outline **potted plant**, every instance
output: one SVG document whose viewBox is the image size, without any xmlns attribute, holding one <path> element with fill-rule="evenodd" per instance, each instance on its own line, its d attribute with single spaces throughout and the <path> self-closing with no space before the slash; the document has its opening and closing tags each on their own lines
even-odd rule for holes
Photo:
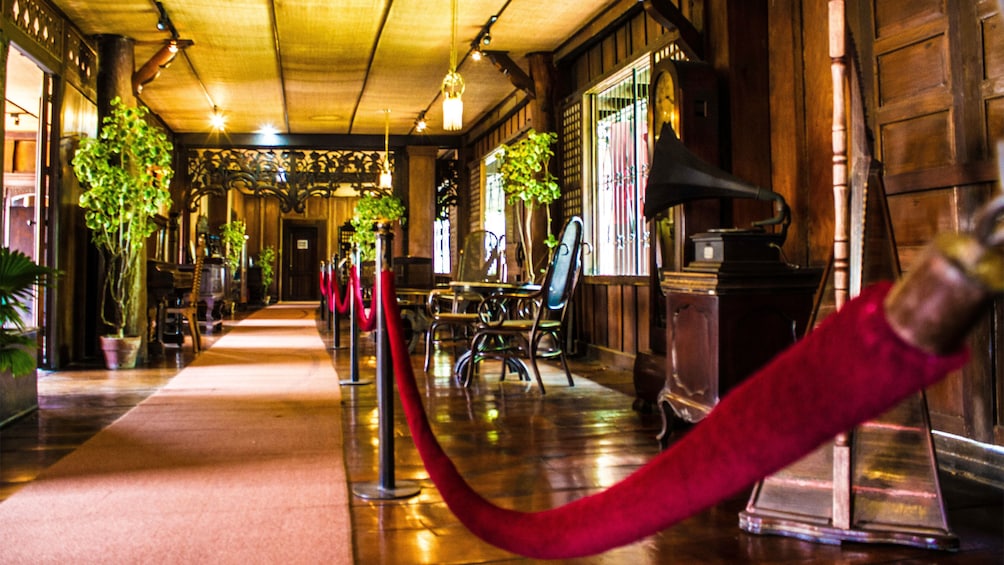
<svg viewBox="0 0 1004 565">
<path fill-rule="evenodd" d="M 241 257 L 246 237 L 246 223 L 242 220 L 234 220 L 219 227 L 221 238 L 224 248 L 225 260 L 233 277 L 241 267 Z"/>
<path fill-rule="evenodd" d="M 500 172 L 503 189 L 508 196 L 507 200 L 511 205 L 521 201 L 523 208 L 523 214 L 516 214 L 521 246 L 528 265 L 527 271 L 529 280 L 533 281 L 536 274 L 537 265 L 544 262 L 535 258 L 533 225 L 532 218 L 538 206 L 543 206 L 546 214 L 546 236 L 544 242 L 549 249 L 557 246 L 557 241 L 551 230 L 551 213 L 549 205 L 561 196 L 560 189 L 549 167 L 550 160 L 553 155 L 552 145 L 557 139 L 556 133 L 539 133 L 531 128 L 524 138 L 510 145 L 501 146 Z"/>
<path fill-rule="evenodd" d="M 243 251 L 246 240 L 246 223 L 242 220 L 234 220 L 220 226 L 220 236 L 224 249 L 224 258 L 229 271 L 229 280 L 231 304 L 231 313 L 241 297 L 241 286 L 239 282 Z"/>
<path fill-rule="evenodd" d="M 99 302 L 100 319 L 109 328 L 102 340 L 102 347 L 106 352 L 106 365 L 111 369 L 134 367 L 140 342 L 141 299 L 145 297 L 141 280 L 146 239 L 157 229 L 153 218 L 172 204 L 168 187 L 173 171 L 171 166 L 173 146 L 164 132 L 148 123 L 146 119 L 148 111 L 145 107 L 128 107 L 116 96 L 97 138 L 83 138 L 72 160 L 74 172 L 85 190 L 79 198 L 79 204 L 84 210 L 85 225 L 91 230 L 92 240 L 101 252 L 104 264 L 104 286 Z"/>
<path fill-rule="evenodd" d="M 269 290 L 274 279 L 274 265 L 276 257 L 275 247 L 267 246 L 260 251 L 258 257 L 258 265 L 260 269 L 263 301 L 266 306 L 270 301 Z"/>
<path fill-rule="evenodd" d="M 34 296 L 35 285 L 48 285 L 57 272 L 47 267 L 40 266 L 22 252 L 3 247 L 0 251 L 0 423 L 3 423 L 37 407 L 37 383 L 35 377 L 37 362 L 34 352 L 37 345 L 34 333 L 28 329 L 22 316 L 29 312 L 29 305 Z"/>
<path fill-rule="evenodd" d="M 404 215 L 405 207 L 399 198 L 389 193 L 378 192 L 365 194 L 357 201 L 351 223 L 355 230 L 352 236 L 352 242 L 359 248 L 361 260 L 373 260 L 375 256 L 375 234 L 373 230 L 374 224 L 380 220 L 391 222 L 399 221 Z"/>
</svg>

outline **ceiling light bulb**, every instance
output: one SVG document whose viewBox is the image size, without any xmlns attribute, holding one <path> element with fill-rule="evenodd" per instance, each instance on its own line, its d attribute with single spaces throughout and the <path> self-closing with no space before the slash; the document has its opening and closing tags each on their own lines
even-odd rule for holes
<svg viewBox="0 0 1004 565">
<path fill-rule="evenodd" d="M 486 33 L 482 38 L 482 42 L 481 40 L 482 45 L 487 46 L 491 45 L 492 38 L 490 34 Z"/>
<path fill-rule="evenodd" d="M 476 49 L 472 52 L 471 56 L 472 60 L 476 61 L 476 62 L 481 60 L 483 56 L 482 51 L 481 53 L 480 49 Z"/>
<path fill-rule="evenodd" d="M 225 118 L 221 112 L 215 107 L 210 119 L 211 127 L 215 130 L 221 131 L 221 130 L 225 129 Z"/>
</svg>

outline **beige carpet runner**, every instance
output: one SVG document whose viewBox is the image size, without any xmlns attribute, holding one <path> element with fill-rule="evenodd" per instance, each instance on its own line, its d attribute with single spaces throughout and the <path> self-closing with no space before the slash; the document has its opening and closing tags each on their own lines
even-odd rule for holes
<svg viewBox="0 0 1004 565">
<path fill-rule="evenodd" d="M 342 456 L 339 380 L 316 329 L 311 305 L 273 305 L 244 320 L 160 390 L 0 505 L 0 563 L 352 563 L 349 499 Z"/>
</svg>

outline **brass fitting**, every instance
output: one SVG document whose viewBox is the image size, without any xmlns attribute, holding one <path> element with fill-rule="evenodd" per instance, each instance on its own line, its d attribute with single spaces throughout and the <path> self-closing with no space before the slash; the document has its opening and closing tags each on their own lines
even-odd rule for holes
<svg viewBox="0 0 1004 565">
<path fill-rule="evenodd" d="M 949 353 L 960 347 L 965 337 L 982 316 L 986 314 L 993 295 L 1004 293 L 1004 217 L 1004 196 L 1000 196 L 986 206 L 979 214 L 972 234 L 946 234 L 938 237 L 922 256 L 917 267 L 896 284 L 886 297 L 885 308 L 888 320 L 894 331 L 906 341 L 926 351 L 937 354 Z"/>
</svg>

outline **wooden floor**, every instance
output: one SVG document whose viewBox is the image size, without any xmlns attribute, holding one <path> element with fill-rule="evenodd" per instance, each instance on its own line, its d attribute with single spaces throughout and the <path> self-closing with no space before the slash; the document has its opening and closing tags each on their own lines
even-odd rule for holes
<svg viewBox="0 0 1004 565">
<path fill-rule="evenodd" d="M 526 510 L 549 508 L 607 487 L 631 473 L 658 452 L 659 417 L 631 410 L 631 376 L 584 360 L 575 361 L 576 387 L 569 388 L 555 368 L 546 369 L 547 395 L 510 377 L 500 384 L 493 371 L 469 388 L 458 387 L 450 377 L 451 351 L 438 352 L 430 376 L 421 371 L 421 356 L 412 358 L 420 388 L 426 392 L 426 406 L 442 445 L 480 493 L 499 505 Z M 829 546 L 782 537 L 749 535 L 737 528 L 737 515 L 746 503 L 746 495 L 734 498 L 648 539 L 575 563 L 925 563 L 1004 563 L 1004 492 L 958 477 L 941 477 L 951 527 L 961 540 L 961 551 L 952 553 L 889 545 L 850 544 Z M 40 410 L 0 429 L 0 500 L 7 496 L 168 381 L 192 359 L 189 346 L 182 349 L 168 348 L 165 356 L 138 370 L 113 372 L 87 367 L 40 375 Z M 356 563 L 513 563 L 529 561 L 489 545 L 469 533 L 448 510 L 425 475 L 397 405 L 393 473 L 395 481 L 406 486 L 411 480 L 419 489 L 418 495 L 390 501 L 353 497 L 352 511 Z M 349 488 L 378 484 L 379 454 L 374 384 L 343 387 L 343 416 Z M 372 341 L 363 339 L 360 380 L 373 381 Z M 349 349 L 331 349 L 332 359 L 343 378 L 348 378 Z M 330 334 L 322 333 L 330 347 Z"/>
</svg>

